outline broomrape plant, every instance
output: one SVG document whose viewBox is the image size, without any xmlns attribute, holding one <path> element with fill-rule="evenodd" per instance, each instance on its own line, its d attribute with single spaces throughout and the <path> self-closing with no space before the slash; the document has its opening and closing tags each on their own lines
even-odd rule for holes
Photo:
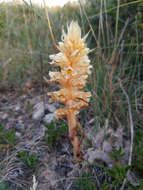
<svg viewBox="0 0 143 190">
<path fill-rule="evenodd" d="M 87 55 L 89 52 L 89 48 L 87 48 L 85 42 L 87 35 L 81 39 L 81 30 L 77 22 L 72 22 L 67 28 L 67 35 L 63 30 L 62 37 L 62 41 L 58 43 L 58 48 L 60 52 L 56 54 L 50 56 L 51 61 L 52 60 L 51 64 L 55 66 L 59 66 L 61 71 L 62 72 L 49 72 L 50 81 L 59 83 L 62 87 L 59 91 L 47 93 L 51 96 L 51 100 L 55 100 L 65 104 L 65 107 L 59 109 L 55 111 L 56 117 L 59 118 L 67 117 L 68 121 L 69 129 L 69 135 L 73 146 L 74 152 L 74 157 L 76 161 L 81 159 L 80 147 L 81 141 L 79 138 L 83 132 L 81 129 L 80 125 L 77 121 L 76 117 L 80 109 L 88 107 L 88 104 L 91 94 L 90 92 L 84 92 L 81 90 L 85 86 L 87 77 L 91 73 L 90 69 L 93 67 L 89 64 L 90 61 Z"/>
</svg>

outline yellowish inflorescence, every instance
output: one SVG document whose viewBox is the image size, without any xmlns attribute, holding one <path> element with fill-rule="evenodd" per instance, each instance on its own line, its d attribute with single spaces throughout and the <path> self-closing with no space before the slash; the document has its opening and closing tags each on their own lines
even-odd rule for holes
<svg viewBox="0 0 143 190">
<path fill-rule="evenodd" d="M 59 66 L 61 70 L 60 72 L 49 72 L 50 81 L 56 82 L 60 84 L 62 88 L 59 91 L 47 93 L 51 96 L 52 100 L 61 102 L 61 103 L 65 104 L 65 107 L 57 110 L 55 113 L 58 119 L 59 118 L 67 117 L 69 126 L 69 134 L 73 145 L 74 151 L 74 156 L 76 160 L 79 160 L 81 155 L 80 152 L 80 144 L 78 131 L 81 130 L 77 121 L 76 115 L 78 114 L 80 109 L 88 107 L 88 104 L 91 94 L 90 92 L 85 92 L 81 90 L 85 86 L 88 75 L 92 72 L 89 70 L 93 67 L 89 64 L 90 61 L 87 55 L 89 53 L 89 49 L 86 46 L 85 42 L 87 35 L 81 39 L 81 30 L 77 22 L 72 22 L 67 28 L 67 35 L 63 30 L 62 38 L 62 42 L 59 42 L 58 48 L 60 52 L 57 54 L 49 56 L 52 60 L 51 64 L 55 66 Z"/>
</svg>

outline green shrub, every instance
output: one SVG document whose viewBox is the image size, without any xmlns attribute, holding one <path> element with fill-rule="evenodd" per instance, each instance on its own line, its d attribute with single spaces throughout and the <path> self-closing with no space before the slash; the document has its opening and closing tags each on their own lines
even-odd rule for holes
<svg viewBox="0 0 143 190">
<path fill-rule="evenodd" d="M 96 190 L 96 187 L 94 182 L 92 182 L 91 178 L 90 173 L 88 173 L 84 172 L 81 177 L 80 177 L 76 180 L 76 184 L 79 190 Z"/>
<path fill-rule="evenodd" d="M 51 148 L 58 143 L 62 136 L 69 134 L 68 133 L 68 127 L 66 123 L 61 120 L 57 121 L 59 122 L 51 122 L 51 123 L 46 125 L 46 129 L 47 127 L 45 138 L 47 143 L 50 148 Z"/>
<path fill-rule="evenodd" d="M 0 125 L 0 152 L 3 151 L 1 152 L 6 152 L 8 149 L 14 146 L 17 140 L 15 133 L 13 129 L 7 130 L 6 131 L 2 125 Z"/>
<path fill-rule="evenodd" d="M 9 190 L 9 188 L 8 184 L 4 183 L 5 182 L 0 182 L 0 190 Z"/>
<path fill-rule="evenodd" d="M 132 162 L 133 166 L 133 170 L 137 173 L 136 174 L 142 178 L 143 178 L 143 163 L 142 165 L 143 161 L 143 132 L 140 128 L 140 130 L 136 130 L 135 137 L 135 141 L 133 155 L 134 153 L 133 160 L 133 164 Z"/>
<path fill-rule="evenodd" d="M 18 157 L 19 155 L 20 160 L 28 167 L 32 169 L 36 169 L 37 164 L 38 162 L 38 158 L 36 154 L 32 154 L 25 151 L 21 151 L 23 152 L 19 152 Z"/>
</svg>

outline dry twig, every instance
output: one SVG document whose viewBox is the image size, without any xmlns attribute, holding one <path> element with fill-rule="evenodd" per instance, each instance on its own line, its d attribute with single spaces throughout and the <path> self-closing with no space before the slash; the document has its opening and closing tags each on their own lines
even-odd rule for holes
<svg viewBox="0 0 143 190">
<path fill-rule="evenodd" d="M 122 90 L 124 95 L 125 95 L 128 105 L 129 116 L 130 122 L 130 129 L 131 137 L 130 150 L 128 164 L 130 166 L 132 162 L 132 158 L 133 146 L 134 132 L 134 127 L 132 115 L 131 106 L 129 97 L 122 84 L 121 79 L 118 79 L 120 83 L 120 87 Z M 128 178 L 125 178 L 121 187 L 120 190 L 123 190 L 125 186 L 127 179 Z M 130 171 L 129 169 L 126 175 L 127 176 L 128 176 Z"/>
</svg>

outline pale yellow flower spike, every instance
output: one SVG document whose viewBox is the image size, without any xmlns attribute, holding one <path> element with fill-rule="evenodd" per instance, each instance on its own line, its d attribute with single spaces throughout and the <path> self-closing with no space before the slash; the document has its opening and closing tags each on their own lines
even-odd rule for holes
<svg viewBox="0 0 143 190">
<path fill-rule="evenodd" d="M 61 102 L 66 105 L 64 106 L 66 107 L 56 110 L 55 115 L 59 118 L 67 117 L 69 126 L 69 134 L 74 150 L 74 156 L 76 161 L 79 161 L 81 157 L 80 148 L 80 142 L 79 137 L 83 133 L 77 122 L 76 116 L 81 108 L 85 108 L 88 107 L 88 103 L 91 95 L 90 92 L 81 91 L 86 83 L 87 75 L 91 73 L 90 69 L 93 67 L 89 64 L 90 61 L 87 55 L 90 50 L 86 47 L 85 38 L 87 37 L 81 38 L 81 30 L 77 22 L 71 22 L 67 29 L 67 35 L 63 30 L 62 38 L 62 42 L 59 42 L 58 49 L 61 51 L 57 54 L 49 56 L 52 60 L 51 64 L 61 67 L 61 72 L 49 72 L 50 80 L 58 83 L 63 87 L 59 91 L 55 92 L 48 93 L 51 97 L 51 99 Z M 81 134 L 78 134 L 80 130 Z"/>
</svg>

